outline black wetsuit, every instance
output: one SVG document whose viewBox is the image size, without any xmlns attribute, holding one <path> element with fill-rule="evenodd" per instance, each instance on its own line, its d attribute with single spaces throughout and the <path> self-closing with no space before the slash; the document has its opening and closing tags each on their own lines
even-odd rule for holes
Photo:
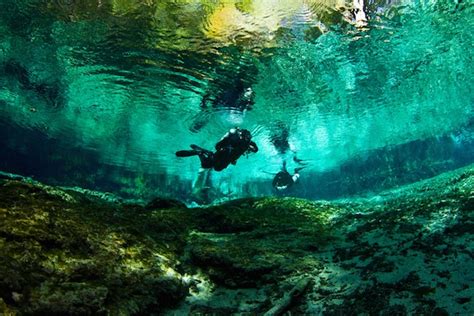
<svg viewBox="0 0 474 316">
<path fill-rule="evenodd" d="M 293 177 L 285 170 L 277 173 L 274 178 L 272 184 L 275 189 L 280 190 L 286 189 L 292 186 L 294 183 Z"/>
<path fill-rule="evenodd" d="M 208 150 L 202 148 L 196 145 L 191 145 L 192 150 L 184 150 L 176 152 L 177 157 L 184 157 L 198 155 L 200 159 L 202 168 L 208 169 L 212 168 L 217 171 L 220 171 L 226 168 L 230 164 L 236 164 L 237 159 L 244 154 L 248 152 L 258 152 L 258 147 L 251 139 L 250 131 L 243 129 L 236 129 L 231 129 L 215 146 L 216 151 L 214 153 Z"/>
<path fill-rule="evenodd" d="M 290 175 L 286 168 L 286 161 L 285 163 L 284 161 L 282 170 L 277 173 L 274 178 L 272 182 L 272 186 L 277 190 L 280 191 L 285 190 L 291 187 L 300 178 L 299 171 L 305 167 L 302 167 L 296 168 L 293 175 Z"/>
</svg>

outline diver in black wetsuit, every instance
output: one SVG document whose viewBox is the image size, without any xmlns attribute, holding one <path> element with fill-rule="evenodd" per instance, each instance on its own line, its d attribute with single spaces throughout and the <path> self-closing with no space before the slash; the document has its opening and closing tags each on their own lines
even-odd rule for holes
<svg viewBox="0 0 474 316">
<path fill-rule="evenodd" d="M 293 186 L 293 184 L 297 182 L 300 176 L 299 172 L 305 167 L 306 163 L 302 160 L 296 157 L 296 153 L 292 150 L 289 142 L 289 138 L 290 134 L 288 126 L 283 122 L 277 121 L 275 125 L 276 128 L 271 136 L 270 140 L 277 150 L 282 157 L 287 156 L 288 151 L 292 151 L 294 154 L 293 161 L 301 167 L 299 167 L 294 169 L 294 174 L 292 175 L 287 171 L 285 158 L 284 157 L 283 165 L 282 169 L 276 174 L 272 182 L 272 186 L 279 192 L 284 191 L 288 189 Z"/>
<path fill-rule="evenodd" d="M 295 183 L 297 182 L 300 176 L 299 171 L 305 167 L 303 167 L 295 168 L 294 173 L 293 175 L 290 175 L 286 168 L 286 160 L 283 164 L 283 167 L 281 171 L 276 174 L 273 180 L 272 185 L 277 191 L 281 191 L 285 190 L 289 188 Z"/>
<path fill-rule="evenodd" d="M 220 171 L 224 169 L 230 164 L 236 164 L 237 159 L 243 154 L 258 151 L 258 147 L 251 139 L 251 135 L 249 131 L 245 129 L 233 128 L 215 145 L 216 153 L 202 148 L 196 145 L 189 145 L 193 150 L 181 150 L 176 152 L 176 156 L 180 157 L 199 156 L 201 163 L 201 168 L 208 169 L 213 169 L 217 171 Z"/>
</svg>

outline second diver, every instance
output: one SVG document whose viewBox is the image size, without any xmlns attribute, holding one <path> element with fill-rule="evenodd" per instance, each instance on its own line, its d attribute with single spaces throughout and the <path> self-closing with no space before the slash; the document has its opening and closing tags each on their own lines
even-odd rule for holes
<svg viewBox="0 0 474 316">
<path fill-rule="evenodd" d="M 284 161 L 282 170 L 276 174 L 272 182 L 272 186 L 278 191 L 282 191 L 287 189 L 297 182 L 300 176 L 299 171 L 305 167 L 300 167 L 295 169 L 293 175 L 290 174 L 287 170 L 286 165 L 286 161 Z"/>
</svg>

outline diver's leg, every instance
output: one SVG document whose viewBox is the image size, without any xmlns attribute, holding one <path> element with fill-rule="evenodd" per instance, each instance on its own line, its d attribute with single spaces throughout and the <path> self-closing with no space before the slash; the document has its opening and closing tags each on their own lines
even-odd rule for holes
<svg viewBox="0 0 474 316">
<path fill-rule="evenodd" d="M 302 166 L 304 166 L 308 165 L 308 161 L 307 163 L 308 160 L 305 160 L 297 158 L 296 153 L 294 157 L 293 156 L 293 161 Z"/>
<path fill-rule="evenodd" d="M 306 167 L 297 167 L 299 168 L 295 168 L 294 171 L 295 174 L 299 174 L 300 171 Z"/>
<path fill-rule="evenodd" d="M 214 155 L 212 152 L 208 151 L 202 151 L 198 153 L 200 160 L 201 164 L 201 168 L 203 168 L 208 169 L 213 168 L 214 162 Z"/>
<path fill-rule="evenodd" d="M 196 189 L 197 190 L 203 186 L 207 177 L 207 172 L 208 174 L 209 169 L 200 168 L 196 177 L 193 183 L 193 193 Z"/>
</svg>

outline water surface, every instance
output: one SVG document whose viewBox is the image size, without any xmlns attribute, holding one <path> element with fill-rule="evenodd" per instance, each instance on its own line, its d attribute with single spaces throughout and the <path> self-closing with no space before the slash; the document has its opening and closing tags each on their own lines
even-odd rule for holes
<svg viewBox="0 0 474 316">
<path fill-rule="evenodd" d="M 113 191 L 127 196 L 144 197 L 161 194 L 187 199 L 199 167 L 198 158 L 177 159 L 173 153 L 194 143 L 210 149 L 230 127 L 238 126 L 249 129 L 260 149 L 259 153 L 241 158 L 236 165 L 213 175 L 213 198 L 272 194 L 271 179 L 287 160 L 290 172 L 295 166 L 294 157 L 308 161 L 298 185 L 288 194 L 310 198 L 333 198 L 375 192 L 435 175 L 474 162 L 473 67 L 473 6 L 471 1 L 371 1 L 357 14 L 353 2 L 335 1 L 191 1 L 74 0 L 18 1 L 2 0 L 0 4 L 0 97 L 1 169 L 30 176 L 52 183 Z M 246 92 L 251 92 L 251 101 L 244 101 Z"/>
</svg>

